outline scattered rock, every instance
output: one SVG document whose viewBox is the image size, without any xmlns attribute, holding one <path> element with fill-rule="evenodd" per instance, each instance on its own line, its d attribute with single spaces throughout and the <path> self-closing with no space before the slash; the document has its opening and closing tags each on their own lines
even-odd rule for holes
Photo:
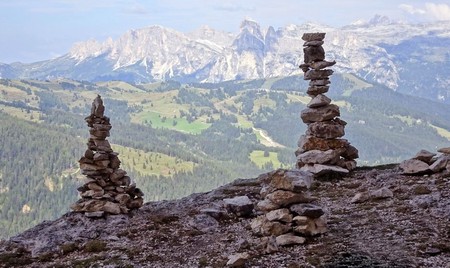
<svg viewBox="0 0 450 268">
<path fill-rule="evenodd" d="M 231 212 L 236 214 L 238 216 L 248 216 L 252 213 L 254 206 L 253 202 L 246 196 L 236 196 L 238 197 L 224 199 L 225 204 L 227 209 Z"/>
<path fill-rule="evenodd" d="M 425 185 L 417 185 L 414 189 L 414 191 L 413 189 L 414 194 L 419 195 L 430 194 L 431 192 L 431 190 Z"/>
<path fill-rule="evenodd" d="M 369 195 L 366 193 L 361 193 L 362 192 L 355 194 L 355 195 L 351 200 L 350 202 L 353 203 L 363 203 L 369 200 Z"/>
<path fill-rule="evenodd" d="M 420 150 L 413 158 L 424 162 L 428 164 L 430 164 L 431 159 L 437 154 L 435 154 L 430 152 L 426 150 Z"/>
<path fill-rule="evenodd" d="M 296 236 L 296 235 L 292 233 L 290 233 L 286 234 L 280 235 L 276 237 L 276 241 L 277 245 L 282 246 L 295 245 L 299 244 L 303 244 L 307 241 L 306 240 L 304 237 Z"/>
<path fill-rule="evenodd" d="M 430 171 L 430 166 L 426 163 L 420 160 L 416 159 L 410 159 L 404 161 L 400 164 L 400 168 L 403 170 L 403 174 L 410 175 L 418 175 L 426 173 Z"/>
<path fill-rule="evenodd" d="M 391 198 L 393 197 L 393 192 L 387 188 L 385 187 L 370 192 L 370 197 L 375 200 L 377 200 Z"/>
<path fill-rule="evenodd" d="M 243 267 L 248 259 L 250 258 L 250 255 L 247 253 L 238 253 L 236 254 L 231 255 L 228 257 L 228 261 L 226 264 L 227 267 Z"/>
</svg>

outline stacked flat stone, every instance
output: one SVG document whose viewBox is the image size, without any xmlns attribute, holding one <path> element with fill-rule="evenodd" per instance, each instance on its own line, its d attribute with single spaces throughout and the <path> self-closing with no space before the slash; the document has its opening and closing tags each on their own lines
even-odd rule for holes
<svg viewBox="0 0 450 268">
<path fill-rule="evenodd" d="M 315 199 L 310 196 L 308 191 L 313 180 L 313 174 L 298 170 L 285 170 L 281 169 L 274 172 L 267 180 L 261 191 L 261 195 L 264 199 L 257 204 L 256 210 L 263 214 L 254 219 L 251 223 L 251 228 L 254 233 L 268 238 L 275 237 L 275 247 L 282 246 L 305 243 L 307 237 L 315 236 L 327 232 L 326 221 L 323 210 L 320 206 L 312 204 Z M 269 253 L 274 246 L 269 243 L 266 249 Z"/>
<path fill-rule="evenodd" d="M 90 137 L 87 144 L 88 148 L 85 152 L 84 156 L 79 160 L 81 172 L 86 178 L 84 185 L 78 188 L 82 198 L 71 206 L 72 210 L 78 212 L 84 212 L 87 217 L 101 217 L 106 214 L 126 214 L 132 209 L 137 209 L 143 205 L 143 193 L 131 180 L 125 171 L 119 168 L 121 163 L 118 157 L 118 153 L 113 152 L 109 142 L 106 138 L 109 137 L 111 126 L 109 118 L 104 115 L 105 108 L 99 94 L 93 102 L 90 116 L 86 117 L 85 120 L 90 128 Z"/>
<path fill-rule="evenodd" d="M 325 33 L 306 33 L 301 37 L 304 41 L 304 63 L 299 66 L 304 71 L 304 79 L 310 81 L 307 93 L 312 99 L 301 113 L 301 120 L 309 126 L 306 133 L 300 137 L 298 144 L 299 148 L 296 152 L 297 160 L 297 168 L 318 175 L 330 173 L 347 173 L 357 167 L 355 159 L 358 158 L 358 150 L 350 144 L 347 140 L 342 138 L 345 134 L 344 130 L 346 122 L 340 119 L 340 111 L 338 106 L 331 103 L 331 99 L 324 94 L 328 92 L 330 86 L 330 82 L 329 78 L 334 72 L 330 69 L 325 68 L 335 65 L 335 61 L 330 62 L 325 60 L 325 52 L 322 46 L 324 43 Z"/>
</svg>

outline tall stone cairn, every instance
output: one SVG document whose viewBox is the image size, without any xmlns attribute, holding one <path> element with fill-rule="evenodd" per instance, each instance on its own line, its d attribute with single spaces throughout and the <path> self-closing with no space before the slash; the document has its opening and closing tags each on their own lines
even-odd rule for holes
<svg viewBox="0 0 450 268">
<path fill-rule="evenodd" d="M 79 160 L 81 173 L 86 176 L 85 182 L 78 190 L 82 198 L 70 206 L 74 212 L 84 212 L 87 217 L 101 217 L 107 214 L 126 214 L 132 209 L 137 209 L 143 205 L 143 193 L 131 180 L 125 171 L 119 168 L 121 163 L 118 157 L 118 153 L 113 152 L 109 142 L 106 138 L 110 136 L 110 129 L 112 128 L 109 118 L 104 115 L 105 108 L 99 94 L 92 103 L 91 113 L 85 120 L 89 128 L 90 137 L 87 144 L 88 148 L 85 152 L 84 156 Z"/>
<path fill-rule="evenodd" d="M 356 163 L 355 159 L 358 158 L 358 150 L 345 139 L 340 138 L 346 134 L 344 130 L 346 122 L 340 119 L 340 111 L 338 106 L 331 103 L 331 99 L 324 94 L 328 92 L 330 85 L 329 77 L 333 74 L 333 70 L 325 68 L 335 65 L 335 61 L 330 62 L 325 60 L 325 52 L 322 46 L 324 43 L 325 33 L 306 33 L 301 37 L 304 41 L 304 63 L 299 66 L 304 73 L 304 79 L 310 81 L 307 93 L 312 99 L 301 113 L 301 119 L 308 127 L 306 133 L 299 138 L 298 145 L 298 149 L 295 153 L 297 157 L 297 168 L 319 175 L 339 173 L 344 174 L 356 168 Z"/>
</svg>

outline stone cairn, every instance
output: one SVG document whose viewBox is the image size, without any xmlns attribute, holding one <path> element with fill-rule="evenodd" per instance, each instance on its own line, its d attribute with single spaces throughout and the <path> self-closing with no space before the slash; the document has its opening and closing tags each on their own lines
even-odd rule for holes
<svg viewBox="0 0 450 268">
<path fill-rule="evenodd" d="M 326 220 L 323 209 L 319 206 L 312 203 L 315 199 L 310 196 L 308 192 L 313 180 L 313 173 L 297 170 L 286 170 L 281 169 L 262 176 L 265 176 L 261 194 L 262 200 L 256 204 L 256 210 L 262 214 L 256 218 L 251 223 L 252 231 L 256 234 L 265 237 L 266 241 L 266 253 L 276 252 L 279 246 L 285 246 L 305 243 L 307 238 L 325 233 L 327 230 Z"/>
<path fill-rule="evenodd" d="M 358 150 L 345 139 L 340 138 L 345 135 L 344 129 L 347 122 L 339 119 L 340 113 L 339 107 L 331 103 L 331 99 L 327 97 L 324 93 L 328 92 L 330 82 L 329 78 L 334 72 L 330 69 L 324 69 L 334 65 L 335 61 L 330 62 L 325 60 L 325 52 L 322 46 L 324 43 L 325 33 L 306 33 L 301 37 L 304 41 L 304 63 L 299 66 L 304 73 L 304 80 L 310 80 L 307 94 L 312 98 L 305 109 L 301 112 L 301 120 L 309 126 L 305 134 L 301 136 L 298 142 L 298 150 L 296 151 L 297 161 L 296 165 L 299 169 L 310 172 L 316 175 L 333 174 L 339 173 L 345 174 L 356 168 L 356 163 L 355 159 L 358 158 Z"/>
<path fill-rule="evenodd" d="M 143 193 L 131 180 L 125 171 L 119 168 L 121 163 L 118 157 L 118 153 L 114 153 L 109 143 L 106 139 L 110 134 L 109 132 L 112 127 L 109 118 L 104 115 L 105 108 L 99 94 L 92 103 L 91 114 L 85 120 L 90 128 L 90 137 L 87 144 L 88 148 L 85 152 L 84 156 L 79 160 L 81 173 L 87 177 L 85 183 L 78 190 L 82 198 L 72 205 L 71 209 L 76 212 L 84 212 L 87 217 L 101 217 L 107 214 L 126 214 L 132 209 L 137 209 L 143 205 Z"/>
</svg>

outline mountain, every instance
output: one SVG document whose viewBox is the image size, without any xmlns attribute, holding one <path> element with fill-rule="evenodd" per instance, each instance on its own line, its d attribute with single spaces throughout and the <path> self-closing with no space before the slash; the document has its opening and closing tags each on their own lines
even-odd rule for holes
<svg viewBox="0 0 450 268">
<path fill-rule="evenodd" d="M 209 191 L 238 177 L 254 177 L 264 171 L 294 165 L 298 138 L 306 131 L 306 125 L 299 120 L 299 113 L 311 99 L 305 93 L 308 84 L 301 75 L 277 78 L 227 81 L 216 83 L 199 83 L 181 84 L 175 81 L 158 82 L 147 84 L 133 84 L 121 81 L 91 82 L 62 79 L 45 81 L 0 79 L 0 202 L 0 238 L 10 237 L 44 220 L 51 220 L 65 213 L 77 197 L 76 187 L 80 185 L 78 160 L 84 151 L 89 132 L 83 119 L 89 114 L 92 101 L 97 94 L 101 94 L 113 126 L 109 140 L 122 162 L 122 166 L 145 193 L 145 201 L 181 198 L 195 192 Z M 345 137 L 359 150 L 358 166 L 363 166 L 399 162 L 412 156 L 421 148 L 431 151 L 448 146 L 450 138 L 450 106 L 445 104 L 396 92 L 380 84 L 372 84 L 352 74 L 336 74 L 331 77 L 332 85 L 327 95 L 340 107 L 341 118 L 347 122 Z"/>
<path fill-rule="evenodd" d="M 243 21 L 237 34 L 225 33 L 206 26 L 189 33 L 183 33 L 160 26 L 155 26 L 129 31 L 116 40 L 110 38 L 103 42 L 92 40 L 75 44 L 67 54 L 55 59 L 29 64 L 0 65 L 0 78 L 21 78 L 48 79 L 62 77 L 78 80 L 97 81 L 119 80 L 137 83 L 143 83 L 173 79 L 182 82 L 215 82 L 276 77 L 299 74 L 298 64 L 302 62 L 302 43 L 301 36 L 306 32 L 322 31 L 327 33 L 324 47 L 327 52 L 327 58 L 336 60 L 335 71 L 343 73 L 353 73 L 371 82 L 379 83 L 400 92 L 443 102 L 450 103 L 448 89 L 450 76 L 447 70 L 450 63 L 447 47 L 450 42 L 450 22 L 437 22 L 425 24 L 410 24 L 392 21 L 388 17 L 376 16 L 368 22 L 361 21 L 339 28 L 313 23 L 306 23 L 302 25 L 289 25 L 275 29 L 271 26 L 264 30 L 257 22 L 248 19 Z"/>
</svg>

